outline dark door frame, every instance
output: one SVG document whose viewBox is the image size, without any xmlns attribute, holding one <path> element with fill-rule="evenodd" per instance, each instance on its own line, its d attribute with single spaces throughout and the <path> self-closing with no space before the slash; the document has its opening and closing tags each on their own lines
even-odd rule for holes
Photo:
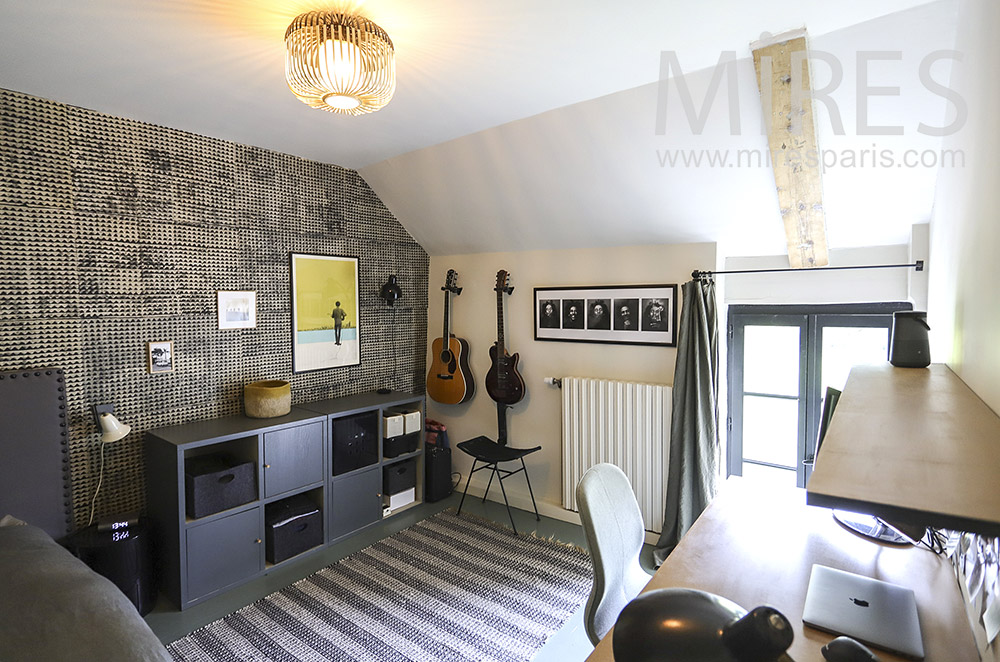
<svg viewBox="0 0 1000 662">
<path fill-rule="evenodd" d="M 727 340 L 728 414 L 726 423 L 728 440 L 726 461 L 727 475 L 742 475 L 743 455 L 743 395 L 744 333 L 746 325 L 800 326 L 800 343 L 799 418 L 798 422 L 796 482 L 800 486 L 805 485 L 811 472 L 810 460 L 815 451 L 815 441 L 822 407 L 821 378 L 823 329 L 830 326 L 845 326 L 889 329 L 891 334 L 892 313 L 899 310 L 913 310 L 910 302 L 852 304 L 766 305 L 732 305 L 728 307 L 727 328 Z"/>
</svg>

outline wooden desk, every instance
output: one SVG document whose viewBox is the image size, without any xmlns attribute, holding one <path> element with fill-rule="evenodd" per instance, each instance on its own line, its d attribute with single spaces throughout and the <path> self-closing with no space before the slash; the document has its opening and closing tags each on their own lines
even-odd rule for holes
<svg viewBox="0 0 1000 662">
<path fill-rule="evenodd" d="M 808 486 L 808 503 L 867 513 L 894 520 L 995 536 L 1000 535 L 1000 491 L 994 488 L 1000 469 L 1000 418 L 944 364 L 933 364 L 926 369 L 896 368 L 888 364 L 853 367 L 816 461 L 816 467 Z"/>
<path fill-rule="evenodd" d="M 718 495 L 643 590 L 672 587 L 689 587 L 721 595 L 748 609 L 764 604 L 777 608 L 791 621 L 796 635 L 788 654 L 797 662 L 824 662 L 820 649 L 833 636 L 803 625 L 802 612 L 812 564 L 817 563 L 907 586 L 915 591 L 927 662 L 976 662 L 979 657 L 951 565 L 925 548 L 902 548 L 870 542 L 841 528 L 828 509 L 805 505 L 805 490 L 766 488 L 737 478 L 726 481 Z M 612 661 L 612 629 L 588 658 L 590 662 Z M 884 662 L 905 659 L 882 651 L 876 651 Z"/>
</svg>

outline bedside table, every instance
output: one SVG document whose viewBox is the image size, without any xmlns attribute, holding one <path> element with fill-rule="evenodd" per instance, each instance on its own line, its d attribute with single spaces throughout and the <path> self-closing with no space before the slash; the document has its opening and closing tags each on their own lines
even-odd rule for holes
<svg viewBox="0 0 1000 662">
<path fill-rule="evenodd" d="M 67 535 L 61 542 L 68 550 L 83 561 L 96 572 L 112 581 L 131 601 L 143 617 L 155 604 L 155 584 L 152 580 L 152 560 L 150 556 L 148 526 L 141 520 L 136 524 L 116 530 L 98 531 L 96 524 Z"/>
</svg>

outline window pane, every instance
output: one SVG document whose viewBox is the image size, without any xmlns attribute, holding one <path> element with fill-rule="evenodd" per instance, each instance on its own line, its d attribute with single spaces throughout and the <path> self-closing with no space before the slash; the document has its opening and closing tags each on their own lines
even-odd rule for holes
<svg viewBox="0 0 1000 662">
<path fill-rule="evenodd" d="M 796 487 L 796 473 L 794 470 L 774 468 L 767 466 L 749 463 L 744 463 L 742 469 L 744 479 L 765 482 L 770 485 L 778 486 L 783 485 L 789 487 Z"/>
<path fill-rule="evenodd" d="M 798 416 L 799 402 L 795 399 L 790 399 L 750 396 L 743 396 L 743 459 L 754 460 L 791 467 L 795 467 L 797 462 Z"/>
<path fill-rule="evenodd" d="M 843 391 L 850 370 L 854 365 L 869 364 L 881 364 L 887 362 L 889 333 L 887 328 L 867 328 L 831 327 L 822 328 L 822 388 L 821 393 L 825 393 L 827 386 Z"/>
<path fill-rule="evenodd" d="M 745 326 L 744 344 L 744 392 L 751 392 L 795 396 L 799 396 L 799 346 L 800 328 L 796 326 L 749 326 Z"/>
</svg>

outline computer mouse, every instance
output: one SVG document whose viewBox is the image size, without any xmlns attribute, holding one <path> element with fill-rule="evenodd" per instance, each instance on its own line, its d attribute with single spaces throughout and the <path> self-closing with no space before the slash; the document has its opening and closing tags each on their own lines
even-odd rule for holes
<svg viewBox="0 0 1000 662">
<path fill-rule="evenodd" d="M 824 646 L 821 651 L 825 659 L 829 662 L 878 662 L 879 658 L 868 648 L 859 642 L 849 637 L 841 636 L 834 639 Z"/>
</svg>

